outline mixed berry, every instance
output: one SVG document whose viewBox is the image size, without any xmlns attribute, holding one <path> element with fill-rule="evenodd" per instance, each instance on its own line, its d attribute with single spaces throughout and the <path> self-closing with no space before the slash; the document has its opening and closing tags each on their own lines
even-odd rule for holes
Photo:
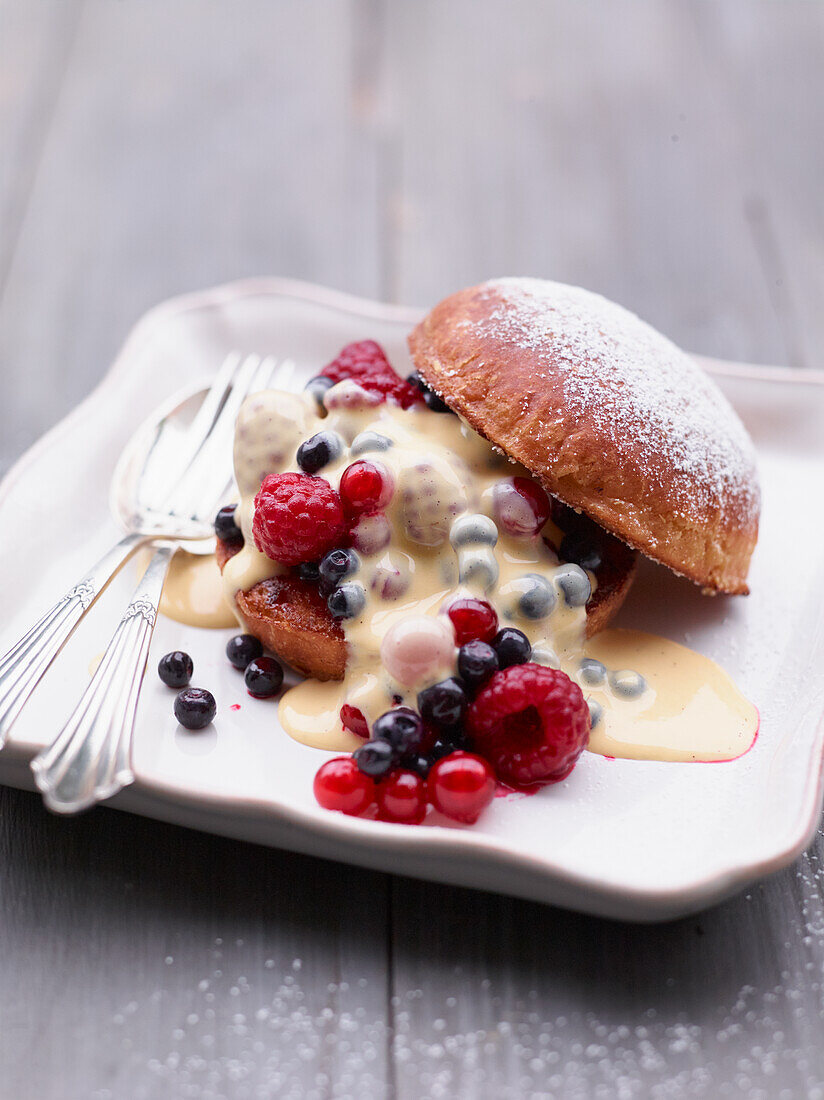
<svg viewBox="0 0 824 1100">
<path fill-rule="evenodd" d="M 340 707 L 340 727 L 360 741 L 351 754 L 326 761 L 318 770 L 313 789 L 319 805 L 348 814 L 407 824 L 422 823 L 430 807 L 459 823 L 473 823 L 494 797 L 496 783 L 528 789 L 565 779 L 585 747 L 596 711 L 558 664 L 540 629 L 560 607 L 582 611 L 593 595 L 593 574 L 603 563 L 603 549 L 587 522 L 556 502 L 530 477 L 510 475 L 490 451 L 483 494 L 474 488 L 468 465 L 449 442 L 438 455 L 403 449 L 403 430 L 381 407 L 451 414 L 451 410 L 417 372 L 400 378 L 378 344 L 369 340 L 351 344 L 309 382 L 312 434 L 281 426 L 278 439 L 290 439 L 290 452 L 267 469 L 294 468 L 262 477 L 252 512 L 243 514 L 256 550 L 321 596 L 332 619 L 345 626 L 347 644 L 366 613 L 410 604 L 408 614 L 393 617 L 379 635 L 379 661 L 386 709 L 375 718 L 374 698 L 361 708 L 357 691 Z M 249 693 L 262 699 L 278 694 L 284 670 L 251 635 L 237 635 L 227 643 L 227 658 L 243 673 Z M 417 558 L 434 561 L 443 547 L 437 581 L 449 596 L 417 613 L 421 601 L 413 588 Z M 216 535 L 230 547 L 244 541 L 233 507 L 222 509 L 215 521 Z M 401 552 L 392 531 L 415 547 L 415 554 Z M 439 418 L 432 433 L 460 431 Z"/>
</svg>

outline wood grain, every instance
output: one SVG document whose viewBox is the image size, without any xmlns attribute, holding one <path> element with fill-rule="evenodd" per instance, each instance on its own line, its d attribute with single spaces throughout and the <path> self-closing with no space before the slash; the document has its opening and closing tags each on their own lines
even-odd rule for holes
<svg viewBox="0 0 824 1100">
<path fill-rule="evenodd" d="M 418 305 L 493 273 L 530 273 L 583 283 L 625 303 L 693 350 L 737 359 L 820 367 L 823 338 L 824 11 L 810 3 L 609 2 L 316 0 L 220 2 L 216 0 L 0 0 L 0 469 L 89 391 L 141 311 L 169 295 L 246 274 L 279 273 Z M 796 866 L 698 918 L 653 928 L 598 921 L 509 899 L 400 879 L 222 840 L 104 810 L 69 823 L 48 817 L 33 794 L 0 790 L 0 1095 L 19 1098 L 264 1097 L 788 1097 L 824 1095 L 824 917 L 820 839 Z"/>
</svg>

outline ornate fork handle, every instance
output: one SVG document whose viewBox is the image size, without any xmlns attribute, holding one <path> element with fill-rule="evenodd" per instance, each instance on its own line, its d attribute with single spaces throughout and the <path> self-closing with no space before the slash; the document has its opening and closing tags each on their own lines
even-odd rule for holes
<svg viewBox="0 0 824 1100">
<path fill-rule="evenodd" d="M 109 644 L 97 670 L 73 713 L 53 744 L 31 762 L 35 780 L 47 806 L 56 813 L 69 814 L 76 813 L 111 796 L 134 780 L 131 764 L 131 746 L 140 687 L 145 668 L 157 610 L 169 564 L 176 547 L 167 543 L 157 547 Z"/>
<path fill-rule="evenodd" d="M 123 538 L 102 557 L 83 578 L 68 591 L 0 660 L 0 749 L 5 742 L 8 732 L 29 697 L 77 625 L 117 571 L 138 546 L 145 541 L 145 536 L 132 534 Z"/>
</svg>

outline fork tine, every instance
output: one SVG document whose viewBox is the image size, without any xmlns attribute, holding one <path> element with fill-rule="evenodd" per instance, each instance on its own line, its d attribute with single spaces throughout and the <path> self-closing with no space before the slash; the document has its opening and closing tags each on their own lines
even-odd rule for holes
<svg viewBox="0 0 824 1100">
<path fill-rule="evenodd" d="M 215 462 L 214 469 L 218 468 L 217 461 L 227 461 L 226 477 L 223 485 L 218 485 L 214 479 L 204 480 L 199 493 L 192 497 L 192 519 L 205 520 L 214 515 L 216 509 L 226 498 L 234 483 L 231 458 L 232 454 L 232 442 L 235 426 L 235 418 L 225 418 L 220 431 L 215 435 L 214 444 L 215 450 L 220 459 Z M 273 360 L 263 363 L 250 389 L 250 394 L 260 390 L 275 387 L 282 388 L 282 384 L 290 378 L 294 370 L 294 365 L 290 360 L 280 364 Z"/>
<path fill-rule="evenodd" d="M 217 386 L 210 390 L 184 439 L 185 448 L 183 461 L 177 465 L 176 476 L 167 480 L 168 489 L 159 506 L 160 510 L 177 513 L 183 498 L 180 490 L 190 479 L 190 472 L 195 465 L 199 465 L 203 450 L 207 447 L 223 417 L 235 407 L 238 392 L 245 392 L 261 359 L 255 355 L 249 355 L 242 359 L 238 357 L 228 378 L 228 383 L 222 390 L 219 401 L 211 401 L 210 406 L 193 435 L 189 434 L 195 426 L 201 411 Z"/>
<path fill-rule="evenodd" d="M 232 479 L 232 439 L 239 410 L 247 396 L 269 386 L 277 367 L 276 361 L 270 356 L 262 360 L 249 356 L 236 378 L 231 392 L 214 421 L 212 429 L 181 480 L 170 494 L 166 504 L 172 512 L 194 519 L 208 518 L 214 502 L 223 498 Z"/>
</svg>

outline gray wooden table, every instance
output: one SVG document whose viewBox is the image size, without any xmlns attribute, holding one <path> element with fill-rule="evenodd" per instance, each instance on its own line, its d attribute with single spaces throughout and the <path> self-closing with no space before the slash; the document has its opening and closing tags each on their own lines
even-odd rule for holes
<svg viewBox="0 0 824 1100">
<path fill-rule="evenodd" d="M 137 316 L 165 296 L 252 273 L 293 275 L 370 296 L 419 305 L 493 273 L 536 274 L 584 284 L 628 304 L 691 350 L 737 359 L 822 367 L 824 323 L 824 9 L 815 3 L 435 0 L 0 0 L 0 468 L 7 465 L 95 384 Z M 785 872 L 698 918 L 652 928 L 603 922 L 508 899 L 401 879 L 204 836 L 103 809 L 71 822 L 52 819 L 34 796 L 4 789 L 0 793 L 0 1096 L 17 1100 L 279 1097 L 824 1097 L 824 909 L 820 844 Z"/>
</svg>

